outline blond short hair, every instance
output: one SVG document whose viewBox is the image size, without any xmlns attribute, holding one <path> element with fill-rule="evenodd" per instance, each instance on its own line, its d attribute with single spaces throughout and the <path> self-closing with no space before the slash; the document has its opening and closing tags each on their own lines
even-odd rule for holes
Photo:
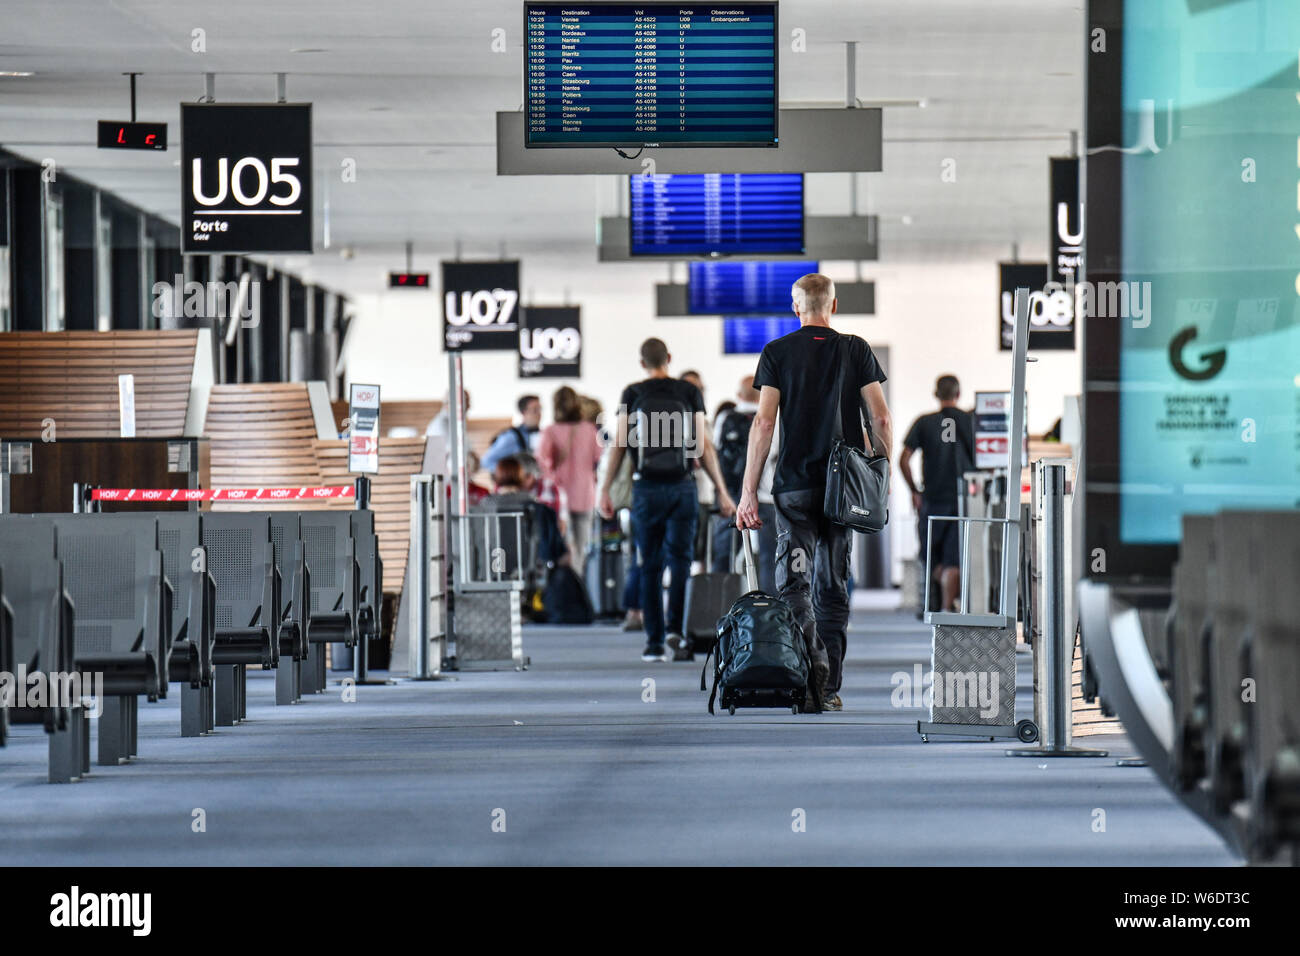
<svg viewBox="0 0 1300 956">
<path fill-rule="evenodd" d="M 811 273 L 803 276 L 794 283 L 791 290 L 793 304 L 797 313 L 803 315 L 825 316 L 830 314 L 832 305 L 836 297 L 835 283 L 827 276 L 817 273 Z"/>
</svg>

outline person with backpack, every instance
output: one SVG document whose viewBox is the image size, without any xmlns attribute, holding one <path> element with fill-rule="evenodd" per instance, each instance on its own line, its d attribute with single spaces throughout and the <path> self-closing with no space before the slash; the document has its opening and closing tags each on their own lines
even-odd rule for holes
<svg viewBox="0 0 1300 956">
<path fill-rule="evenodd" d="M 726 412 L 720 412 L 715 419 L 714 441 L 724 482 L 734 502 L 741 498 L 751 427 L 758 410 L 759 392 L 753 386 L 754 376 L 742 377 L 735 400 Z M 776 540 L 775 509 L 771 492 L 779 443 L 775 440 L 761 475 L 758 488 L 759 516 L 763 523 L 759 531 L 757 559 L 759 585 L 766 593 L 775 594 L 775 558 Z M 712 573 L 733 572 L 736 532 L 734 520 L 718 517 L 713 522 Z"/>
<path fill-rule="evenodd" d="M 510 455 L 522 453 L 532 453 L 539 434 L 542 409 L 540 398 L 536 395 L 524 395 L 518 401 L 517 406 L 521 422 L 504 430 L 496 435 L 482 458 L 482 467 L 492 472 L 500 460 Z"/>
<path fill-rule="evenodd" d="M 742 528 L 762 529 L 758 491 L 780 413 L 780 448 L 772 487 L 777 531 L 776 582 L 780 598 L 791 606 L 809 647 L 824 709 L 842 711 L 841 691 L 849 605 L 847 588 L 852 533 L 848 527 L 829 521 L 824 510 L 828 462 L 835 441 L 866 451 L 862 412 L 867 409 L 875 453 L 885 457 L 892 442 L 892 423 L 881 384 L 886 377 L 869 345 L 858 336 L 836 332 L 828 323 L 837 309 L 834 282 L 817 273 L 802 276 L 792 287 L 793 310 L 802 322 L 800 328 L 767 344 L 761 353 L 753 384 L 759 391 L 758 409 L 751 425 L 737 523 Z"/>
<path fill-rule="evenodd" d="M 726 489 L 708 431 L 702 394 L 695 385 L 669 376 L 670 355 L 664 341 L 651 337 L 642 344 L 639 357 L 648 377 L 625 388 L 618 412 L 614 443 L 600 494 L 600 512 L 608 519 L 615 514 L 609 488 L 629 449 L 633 456 L 632 515 L 641 568 L 641 600 L 646 642 L 642 661 L 668 661 L 668 646 L 677 651 L 687 640 L 682 636 L 686 581 L 689 575 L 697 517 L 697 493 L 691 463 L 699 458 L 717 492 L 718 507 L 724 516 L 734 514 L 735 506 Z M 662 587 L 665 562 L 672 572 L 665 618 Z"/>
<path fill-rule="evenodd" d="M 958 512 L 958 485 L 964 473 L 974 468 L 974 423 L 972 414 L 957 407 L 960 396 L 960 382 L 954 375 L 942 375 L 936 381 L 935 396 L 941 405 L 938 411 L 918 417 L 907 433 L 899 460 L 899 468 L 910 491 L 918 522 L 919 552 L 924 561 L 926 552 L 928 517 L 933 516 L 956 516 Z M 954 521 L 936 521 L 933 526 L 931 546 L 935 580 L 941 593 L 942 610 L 955 610 L 960 591 L 960 528 Z M 918 489 L 911 469 L 912 455 L 919 450 L 922 456 L 922 487 Z"/>
</svg>

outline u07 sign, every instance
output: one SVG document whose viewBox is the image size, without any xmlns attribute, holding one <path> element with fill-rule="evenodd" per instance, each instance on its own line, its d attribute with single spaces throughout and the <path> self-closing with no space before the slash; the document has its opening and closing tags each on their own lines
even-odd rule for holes
<svg viewBox="0 0 1300 956">
<path fill-rule="evenodd" d="M 582 344 L 580 311 L 578 307 L 534 307 L 521 309 L 519 336 L 519 377 L 580 377 Z"/>
</svg>

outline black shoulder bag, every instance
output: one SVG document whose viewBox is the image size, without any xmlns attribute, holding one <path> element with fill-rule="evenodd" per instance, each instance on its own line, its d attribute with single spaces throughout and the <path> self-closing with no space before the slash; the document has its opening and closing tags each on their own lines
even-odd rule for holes
<svg viewBox="0 0 1300 956">
<path fill-rule="evenodd" d="M 842 426 L 843 387 L 847 354 L 841 345 L 835 387 L 836 405 L 832 446 L 828 460 L 823 511 L 830 521 L 869 534 L 879 533 L 888 521 L 888 493 L 890 466 L 887 456 L 873 456 L 874 440 L 869 421 L 864 420 L 869 440 L 869 447 L 866 453 L 844 442 Z"/>
</svg>

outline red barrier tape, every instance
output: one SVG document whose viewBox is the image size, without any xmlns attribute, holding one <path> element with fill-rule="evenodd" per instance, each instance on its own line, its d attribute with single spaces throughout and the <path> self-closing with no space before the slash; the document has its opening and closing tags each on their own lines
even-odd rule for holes
<svg viewBox="0 0 1300 956">
<path fill-rule="evenodd" d="M 92 489 L 92 500 L 101 501 L 179 502 L 200 501 L 251 501 L 317 499 L 351 497 L 356 492 L 353 486 L 333 487 L 210 489 Z"/>
</svg>

